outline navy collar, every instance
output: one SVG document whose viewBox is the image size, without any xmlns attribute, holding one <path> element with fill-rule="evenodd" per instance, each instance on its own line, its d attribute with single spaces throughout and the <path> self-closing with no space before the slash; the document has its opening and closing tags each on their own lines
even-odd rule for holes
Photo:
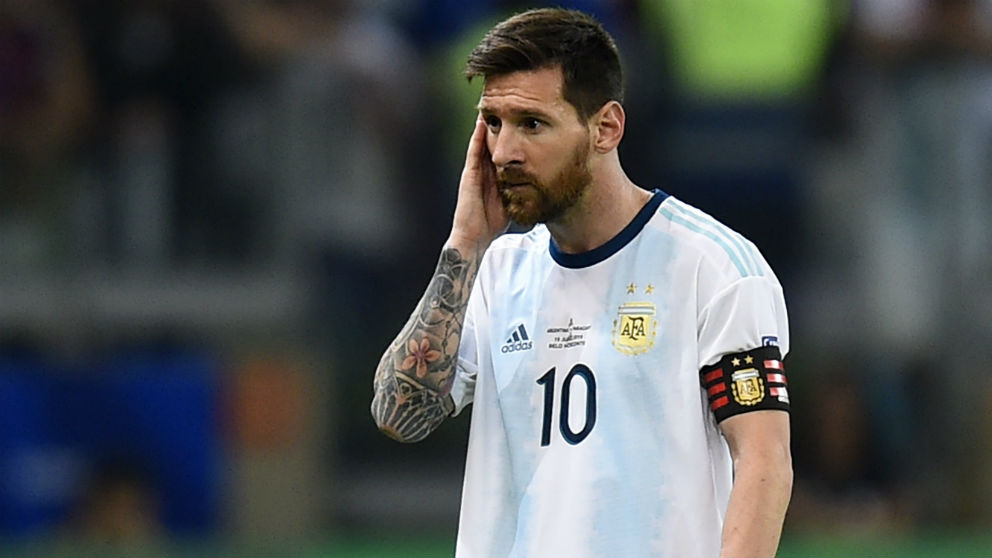
<svg viewBox="0 0 992 558">
<path fill-rule="evenodd" d="M 576 269 L 591 266 L 603 261 L 617 252 L 637 236 L 657 210 L 661 203 L 669 196 L 659 189 L 655 189 L 651 198 L 641 209 L 629 224 L 611 239 L 604 244 L 592 250 L 576 254 L 570 254 L 562 252 L 552 237 L 549 243 L 549 252 L 554 261 L 563 267 Z"/>
</svg>

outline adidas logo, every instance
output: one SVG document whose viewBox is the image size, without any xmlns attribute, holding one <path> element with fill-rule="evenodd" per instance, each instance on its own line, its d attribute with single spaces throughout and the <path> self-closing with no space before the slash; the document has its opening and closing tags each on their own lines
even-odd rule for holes
<svg viewBox="0 0 992 558">
<path fill-rule="evenodd" d="M 523 324 L 520 324 L 512 330 L 512 332 L 501 348 L 501 353 L 511 353 L 517 351 L 528 350 L 532 348 L 532 343 Z"/>
</svg>

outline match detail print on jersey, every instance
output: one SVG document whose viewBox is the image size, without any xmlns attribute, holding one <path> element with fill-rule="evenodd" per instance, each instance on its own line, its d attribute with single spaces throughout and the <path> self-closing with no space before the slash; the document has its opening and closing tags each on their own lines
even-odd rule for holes
<svg viewBox="0 0 992 558">
<path fill-rule="evenodd" d="M 716 364 L 705 367 L 700 371 L 701 383 L 706 390 L 710 407 L 718 422 L 735 415 L 756 410 L 775 409 L 789 411 L 790 407 L 785 369 L 778 346 L 766 346 L 757 349 L 725 355 Z"/>
</svg>

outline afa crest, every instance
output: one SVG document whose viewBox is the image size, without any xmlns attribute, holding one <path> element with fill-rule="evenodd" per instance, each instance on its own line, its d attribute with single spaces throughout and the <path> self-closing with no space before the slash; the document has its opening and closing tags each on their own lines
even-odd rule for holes
<svg viewBox="0 0 992 558">
<path fill-rule="evenodd" d="M 735 401 L 741 405 L 746 406 L 751 406 L 756 405 L 764 399 L 765 392 L 764 383 L 757 369 L 753 368 L 748 368 L 734 372 L 731 377 L 732 381 L 732 391 Z"/>
<path fill-rule="evenodd" d="M 657 332 L 656 306 L 649 302 L 632 302 L 619 305 L 617 318 L 613 321 L 612 342 L 615 348 L 622 353 L 634 355 L 646 352 L 654 345 Z"/>
</svg>

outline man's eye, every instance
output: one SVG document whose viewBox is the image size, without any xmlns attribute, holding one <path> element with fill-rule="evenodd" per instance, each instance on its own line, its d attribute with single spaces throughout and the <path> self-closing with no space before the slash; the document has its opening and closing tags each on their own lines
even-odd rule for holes
<svg viewBox="0 0 992 558">
<path fill-rule="evenodd" d="M 495 129 L 499 128 L 500 124 L 501 124 L 500 119 L 494 116 L 486 116 L 485 121 L 486 125 L 491 129 Z"/>
<path fill-rule="evenodd" d="M 523 122 L 524 127 L 529 130 L 536 130 L 542 126 L 542 122 L 534 118 L 526 118 Z"/>
</svg>

